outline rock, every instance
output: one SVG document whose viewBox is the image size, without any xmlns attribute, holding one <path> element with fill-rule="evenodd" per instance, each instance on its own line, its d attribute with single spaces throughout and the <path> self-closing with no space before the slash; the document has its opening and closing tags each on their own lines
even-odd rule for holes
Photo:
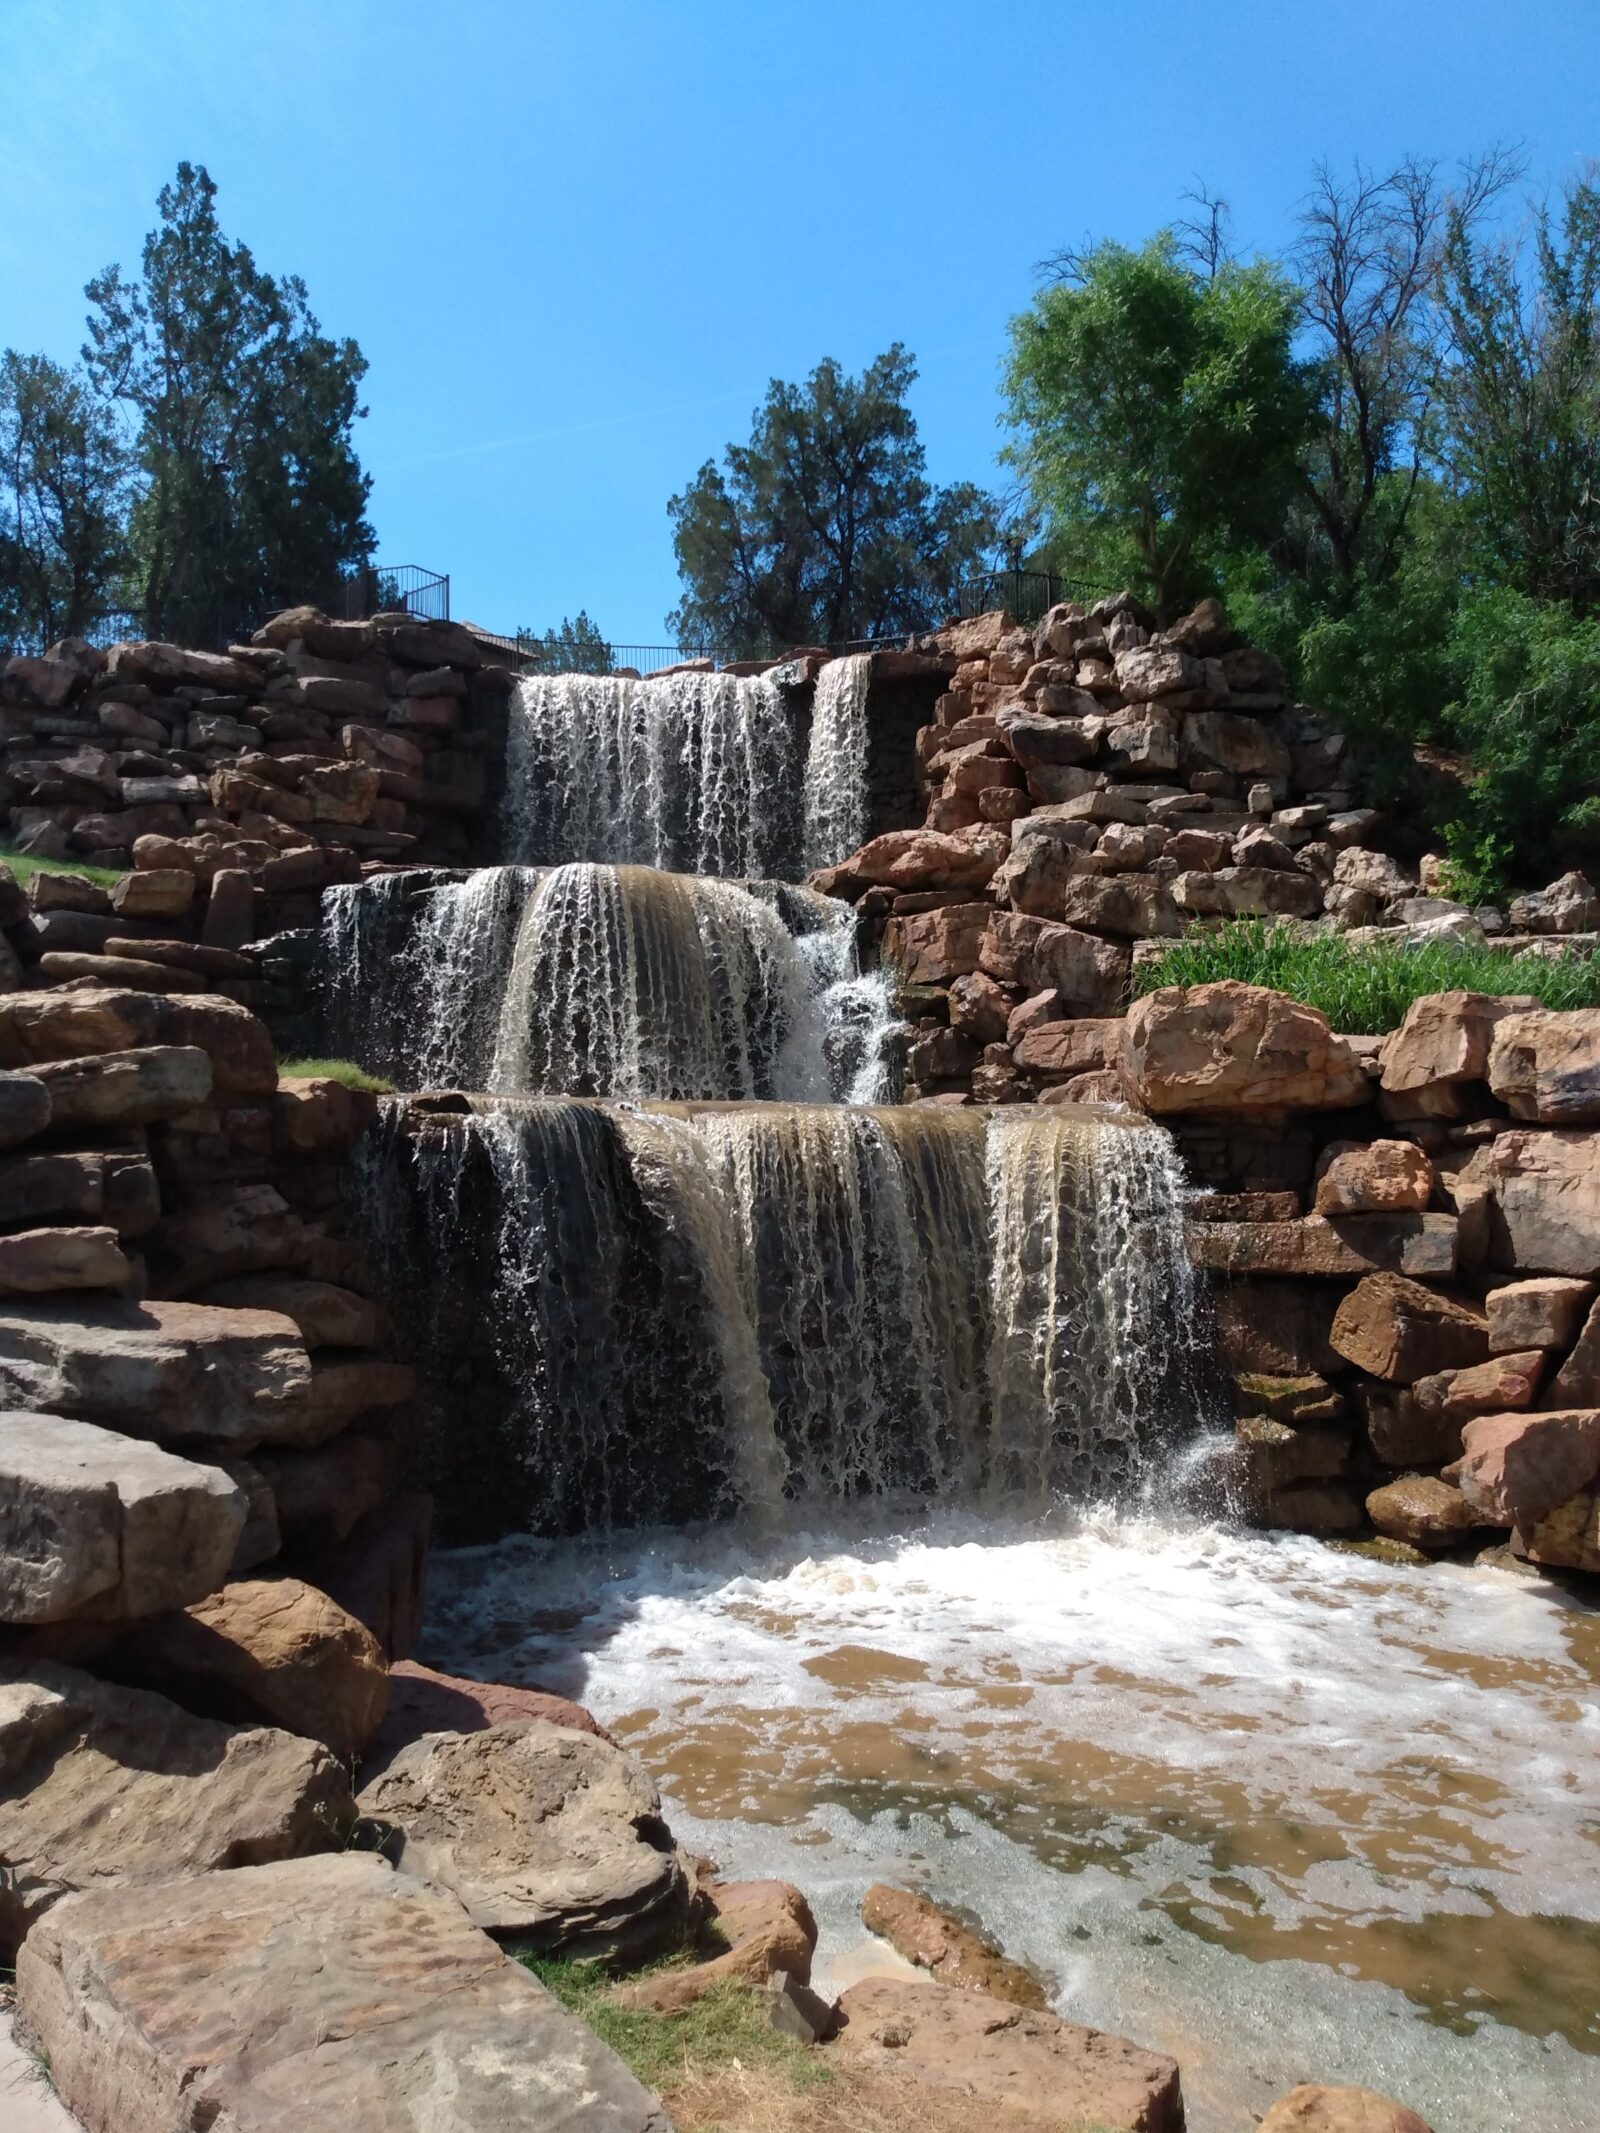
<svg viewBox="0 0 1600 2133">
<path fill-rule="evenodd" d="M 1166 987 L 1137 1000 L 1126 1017 L 1121 1064 L 1132 1100 L 1142 1109 L 1160 1116 L 1192 1111 L 1265 1112 L 1287 1109 L 1336 1109 L 1369 1101 L 1372 1090 L 1356 1056 L 1331 1031 L 1324 1016 L 1268 989 L 1226 980 L 1190 988 Z"/>
<path fill-rule="evenodd" d="M 1119 1009 L 1128 978 L 1129 960 L 1127 949 L 1075 929 L 1015 912 L 994 912 L 982 940 L 979 966 L 1000 984 L 1020 985 L 1029 992 L 1055 990 L 1060 1004 L 1068 1013 L 1093 1016 L 1113 1014 Z"/>
<path fill-rule="evenodd" d="M 1600 931 L 1600 897 L 1582 874 L 1573 870 L 1542 890 L 1513 899 L 1508 915 L 1512 932 L 1570 934 Z"/>
<path fill-rule="evenodd" d="M 1574 1569 L 1591 1573 L 1600 1572 L 1600 1489 L 1585 1489 L 1574 1494 L 1518 1536 L 1527 1560 L 1543 1567 Z"/>
<path fill-rule="evenodd" d="M 1381 907 L 1415 896 L 1416 883 L 1401 865 L 1388 854 L 1357 846 L 1339 851 L 1331 877 L 1336 887 L 1371 897 Z"/>
<path fill-rule="evenodd" d="M 1188 871 L 1178 875 L 1171 889 L 1178 909 L 1192 916 L 1312 918 L 1322 910 L 1323 899 L 1319 884 L 1309 875 L 1283 871 L 1275 867 L 1223 866 L 1211 871 Z"/>
<path fill-rule="evenodd" d="M 263 1442 L 303 1442 L 310 1423 L 310 1363 L 292 1322 L 273 1313 L 228 1311 L 174 1302 L 10 1303 L 0 1310 L 0 1400 L 9 1405 L 96 1421 L 136 1436 L 209 1440 L 239 1452 Z"/>
<path fill-rule="evenodd" d="M 1114 1066 L 1120 1051 L 1122 1027 L 1120 1018 L 1081 1017 L 1068 1020 L 1043 1021 L 1021 1032 L 1014 1042 L 1014 1057 L 1019 1069 L 1042 1076 L 1066 1077 Z"/>
<path fill-rule="evenodd" d="M 1478 1416 L 1464 1426 L 1462 1458 L 1446 1471 L 1484 1523 L 1531 1528 L 1572 1495 L 1591 1486 L 1600 1474 L 1600 1409 L 1584 1408 L 1537 1414 L 1517 1413 Z"/>
<path fill-rule="evenodd" d="M 52 1415 L 12 1411 L 0 1415 L 0 1622 L 38 1624 L 85 1616 L 98 1621 L 122 1620 L 184 1605 L 210 1591 L 225 1575 L 247 1515 L 244 1495 L 220 1470 L 171 1455 L 146 1442 Z"/>
<path fill-rule="evenodd" d="M 949 1011 L 952 1028 L 969 1036 L 979 1044 L 1004 1042 L 1015 993 L 976 970 L 969 974 L 956 977 L 949 987 Z"/>
<path fill-rule="evenodd" d="M 1229 1369 L 1285 1377 L 1325 1375 L 1343 1368 L 1343 1359 L 1331 1348 L 1329 1336 L 1339 1296 L 1323 1286 L 1279 1280 L 1242 1277 L 1218 1285 L 1214 1300 L 1219 1350 Z"/>
<path fill-rule="evenodd" d="M 1414 1001 L 1383 1052 L 1382 1088 L 1393 1094 L 1423 1089 L 1442 1082 L 1481 1081 L 1488 1077 L 1490 1051 L 1497 1026 L 1506 1018 L 1538 1005 L 1528 996 L 1493 996 L 1458 990 L 1424 996 Z"/>
<path fill-rule="evenodd" d="M 271 1495 L 273 1513 L 283 1544 L 298 1550 L 323 1550 L 343 1541 L 360 1517 L 384 1499 L 392 1462 L 388 1449 L 379 1439 L 351 1430 L 320 1447 L 277 1451 L 262 1446 L 253 1453 L 251 1463 Z"/>
<path fill-rule="evenodd" d="M 270 1093 L 277 1085 L 275 1052 L 268 1030 L 248 1009 L 216 995 L 168 995 L 92 988 L 75 992 L 29 992 L 0 995 L 0 1065 L 28 1069 L 44 1062 L 159 1046 L 199 1047 L 211 1060 L 215 1093 L 223 1097 Z"/>
<path fill-rule="evenodd" d="M 290 1575 L 236 1579 L 182 1610 L 141 1625 L 124 1644 L 124 1661 L 206 1715 L 233 1720 L 258 1720 L 322 1742 L 343 1759 L 359 1756 L 377 1731 L 388 1704 L 387 1668 L 381 1648 L 364 1626 L 318 1589 Z"/>
<path fill-rule="evenodd" d="M 248 1185 L 184 1213 L 165 1217 L 154 1239 L 165 1261 L 162 1286 L 177 1297 L 231 1277 L 280 1269 L 302 1270 L 308 1263 L 314 1235 L 271 1184 Z"/>
<path fill-rule="evenodd" d="M 670 1943 L 684 1927 L 691 1894 L 684 1863 L 662 1819 L 658 1791 L 634 1756 L 590 1734 L 536 1723 L 512 1723 L 467 1734 L 431 1733 L 403 1748 L 364 1783 L 357 1800 L 363 1814 L 401 1831 L 400 1864 L 437 1886 L 451 1890 L 485 1929 L 515 1935 L 546 1953 L 637 1964 Z"/>
<path fill-rule="evenodd" d="M 420 1633 L 424 1586 L 431 1538 L 433 1505 L 430 1495 L 415 1492 L 391 1497 L 358 1519 L 344 1542 L 303 1567 L 316 1584 L 373 1634 L 390 1662 L 408 1657 Z"/>
<path fill-rule="evenodd" d="M 221 654 L 190 650 L 163 642 L 144 641 L 113 644 L 107 655 L 107 673 L 112 680 L 171 686 L 197 684 L 214 693 L 254 695 L 258 679 L 253 669 L 240 660 Z"/>
<path fill-rule="evenodd" d="M 374 1347 L 386 1340 L 390 1331 L 384 1310 L 370 1299 L 332 1283 L 289 1274 L 259 1273 L 222 1280 L 210 1286 L 198 1301 L 225 1308 L 270 1312 L 293 1320 L 307 1349 Z"/>
<path fill-rule="evenodd" d="M 1315 1536 L 1337 1536 L 1358 1532 L 1364 1523 L 1363 1502 L 1352 1484 L 1337 1482 L 1302 1482 L 1273 1491 L 1266 1502 L 1263 1524 Z"/>
<path fill-rule="evenodd" d="M 1183 750 L 1185 763 L 1192 769 L 1213 768 L 1243 776 L 1288 780 L 1293 767 L 1289 748 L 1275 727 L 1268 721 L 1230 711 L 1205 711 L 1187 714 L 1183 721 Z"/>
<path fill-rule="evenodd" d="M 923 829 L 890 831 L 870 840 L 845 863 L 850 871 L 865 881 L 903 890 L 981 888 L 987 884 L 1006 852 L 1007 841 L 999 832 L 985 831 L 969 837 Z"/>
<path fill-rule="evenodd" d="M 1596 1294 L 1594 1282 L 1553 1277 L 1524 1280 L 1490 1290 L 1484 1303 L 1492 1354 L 1540 1349 L 1565 1349 L 1573 1342 Z M 1597 1364 L 1600 1364 L 1600 1326 L 1596 1328 Z M 1596 1382 L 1596 1404 L 1600 1404 L 1600 1382 Z"/>
<path fill-rule="evenodd" d="M 1076 874 L 1064 882 L 1058 913 L 1064 922 L 1093 931 L 1129 938 L 1172 937 L 1184 932 L 1184 924 L 1170 891 L 1151 875 L 1133 872 L 1110 875 Z"/>
<path fill-rule="evenodd" d="M 1376 1489 L 1366 1497 L 1367 1515 L 1378 1532 L 1428 1551 L 1451 1549 L 1477 1522 L 1474 1512 L 1459 1491 L 1439 1479 L 1421 1475 L 1409 1475 Z"/>
<path fill-rule="evenodd" d="M 185 916 L 193 902 L 196 884 L 192 872 L 180 869 L 143 869 L 128 873 L 112 886 L 110 893 L 111 908 L 121 916 L 132 918 L 165 918 Z"/>
<path fill-rule="evenodd" d="M 0 1149 L 13 1147 L 36 1137 L 50 1124 L 50 1100 L 48 1091 L 35 1074 L 3 1071 L 0 1075 Z"/>
<path fill-rule="evenodd" d="M 403 1747 L 429 1733 L 472 1733 L 497 1725 L 539 1723 L 585 1732 L 614 1745 L 613 1737 L 586 1709 L 566 1698 L 532 1688 L 453 1677 L 408 1660 L 398 1660 L 390 1668 L 390 1699 L 387 1713 L 368 1750 L 368 1762 L 376 1769 Z"/>
<path fill-rule="evenodd" d="M 1279 1492 L 1307 1482 L 1332 1480 L 1346 1473 L 1351 1463 L 1351 1443 L 1348 1434 L 1340 1430 L 1293 1426 L 1265 1415 L 1248 1415 L 1237 1420 L 1235 1432 L 1243 1463 L 1248 1498 L 1257 1503 L 1269 1500 Z"/>
<path fill-rule="evenodd" d="M 1077 720 L 1006 708 L 997 714 L 997 725 L 1014 760 L 1026 768 L 1080 765 L 1089 761 L 1096 752 L 1096 737 Z M 1086 699 L 1085 710 L 1091 713 L 1098 708 Z"/>
<path fill-rule="evenodd" d="M 1040 1981 L 1024 1966 L 1007 1960 L 992 1940 L 968 1927 L 923 1896 L 882 1884 L 873 1884 L 862 1901 L 862 1918 L 868 1930 L 886 1940 L 908 1961 L 934 1974 L 940 1983 L 1029 2008 L 1045 2008 L 1046 1996 Z"/>
<path fill-rule="evenodd" d="M 1541 1350 L 1495 1356 L 1485 1363 L 1417 1379 L 1411 1394 L 1423 1414 L 1457 1429 L 1474 1415 L 1531 1407 L 1546 1360 Z M 1445 1456 L 1456 1456 L 1454 1444 Z"/>
<path fill-rule="evenodd" d="M 1277 2101 L 1260 2122 L 1255 2133 L 1430 2133 L 1430 2129 L 1415 2112 L 1376 2093 L 1360 2088 L 1301 2085 Z"/>
<path fill-rule="evenodd" d="M 131 1280 L 132 1268 L 120 1247 L 116 1230 L 102 1227 L 37 1228 L 0 1237 L 0 1295 L 37 1295 L 63 1291 L 119 1289 Z M 0 1373 L 4 1369 L 3 1354 L 0 1350 Z"/>
<path fill-rule="evenodd" d="M 1486 1071 L 1491 1089 L 1516 1118 L 1546 1124 L 1570 1126 L 1600 1122 L 1600 1009 L 1564 1012 L 1539 1011 L 1507 1015 L 1495 1027 Z"/>
<path fill-rule="evenodd" d="M 1551 1382 L 1548 1393 L 1549 1402 L 1557 1406 L 1600 1406 L 1600 1301 L 1587 1312 L 1577 1339 Z"/>
<path fill-rule="evenodd" d="M 269 1729 L 233 1729 L 194 1717 L 162 1696 L 98 1681 L 67 1667 L 38 1662 L 0 1669 L 0 1945 L 7 1952 L 56 1900 L 73 1890 L 158 1881 L 173 1875 L 289 1858 L 339 1844 L 353 1814 L 347 1779 L 325 1748 Z"/>
<path fill-rule="evenodd" d="M 1235 1377 L 1235 1409 L 1240 1416 L 1263 1415 L 1297 1429 L 1341 1421 L 1345 1412 L 1345 1398 L 1318 1373 L 1284 1374 L 1240 1371 Z"/>
<path fill-rule="evenodd" d="M 457 1901 L 366 1854 L 352 1853 L 169 1881 L 143 1890 L 99 1891 L 69 1901 L 31 1935 L 19 1964 L 18 2010 L 30 2042 L 48 2057 L 54 2086 L 88 2133 L 205 2126 L 232 2133 L 305 2133 L 308 2127 L 338 2127 L 341 2133 L 396 2133 L 400 2127 L 464 2133 L 672 2133 L 666 2114 L 591 2030 L 473 1926 Z"/>
<path fill-rule="evenodd" d="M 62 1152 L 0 1158 L 0 1223 L 7 1225 L 34 1224 L 45 1220 L 104 1219 L 124 1237 L 141 1233 L 160 1215 L 154 1172 L 147 1159 L 136 1155 Z"/>
<path fill-rule="evenodd" d="M 1364 1144 L 1345 1142 L 1331 1144 L 1321 1158 L 1314 1205 L 1317 1213 L 1329 1216 L 1367 1212 L 1423 1211 L 1429 1206 L 1434 1180 L 1433 1166 L 1426 1153 L 1412 1142 L 1379 1140 Z"/>
<path fill-rule="evenodd" d="M 1501 1270 L 1585 1278 L 1600 1275 L 1600 1138 L 1585 1131 L 1512 1131 L 1501 1132 L 1482 1154 L 1482 1174 L 1492 1186 L 1489 1237 L 1489 1262 Z"/>
<path fill-rule="evenodd" d="M 1326 1216 L 1315 1214 L 1294 1220 L 1261 1223 L 1191 1222 L 1187 1231 L 1190 1260 L 1197 1267 L 1218 1273 L 1335 1278 L 1382 1272 L 1439 1278 L 1455 1274 L 1457 1255 L 1457 1217 L 1425 1214 Z"/>
<path fill-rule="evenodd" d="M 34 1073 L 50 1094 L 53 1125 L 59 1129 L 142 1125 L 175 1118 L 209 1101 L 213 1084 L 211 1063 L 205 1051 L 190 1046 L 154 1046 L 38 1065 Z"/>
<path fill-rule="evenodd" d="M 1335 1352 L 1370 1376 L 1404 1384 L 1446 1370 L 1467 1367 L 1488 1359 L 1487 1325 L 1482 1315 L 1464 1303 L 1389 1271 L 1366 1276 L 1338 1305 L 1329 1338 Z"/>
<path fill-rule="evenodd" d="M 736 1981 L 761 1986 L 783 1974 L 803 1989 L 809 1982 L 818 1932 L 810 1906 L 798 1888 L 779 1880 L 725 1883 L 713 1876 L 701 1878 L 699 1889 L 714 1935 L 724 1945 L 722 1953 L 683 1969 L 669 1970 L 616 1990 L 610 1997 L 615 2004 L 667 2014 L 678 2013 L 697 2002 L 711 1987 Z M 831 2020 L 810 2025 L 825 2034 L 831 2032 Z"/>
<path fill-rule="evenodd" d="M 907 984 L 947 984 L 953 979 L 977 971 L 981 940 L 994 911 L 987 902 L 948 905 L 938 909 L 890 917 L 885 930 L 883 949 L 885 958 L 894 964 Z"/>
<path fill-rule="evenodd" d="M 829 2050 L 929 2091 L 928 2117 L 938 2123 L 940 2102 L 953 2092 L 965 2099 L 974 2121 L 1002 2125 L 1013 2110 L 1044 2133 L 1179 2133 L 1184 2121 L 1177 2064 L 1118 2037 L 1072 2025 L 1045 2011 L 998 2007 L 988 1997 L 937 1984 L 870 1978 L 846 1990 L 840 2002 L 842 2028 Z"/>
</svg>

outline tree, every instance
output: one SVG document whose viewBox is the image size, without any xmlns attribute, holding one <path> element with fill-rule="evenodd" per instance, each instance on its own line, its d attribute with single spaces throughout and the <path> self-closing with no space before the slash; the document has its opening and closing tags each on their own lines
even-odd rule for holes
<svg viewBox="0 0 1600 2133">
<path fill-rule="evenodd" d="M 22 355 L 9 350 L 0 355 L 0 641 L 42 647 L 62 637 L 81 634 L 104 608 L 128 561 L 125 531 L 127 461 L 113 419 L 82 378 L 41 355 Z"/>
<path fill-rule="evenodd" d="M 993 506 L 986 494 L 966 482 L 935 490 L 926 479 L 924 453 L 906 396 L 917 375 L 913 360 L 898 342 L 854 378 L 828 358 L 800 386 L 772 380 L 746 446 L 729 445 L 722 469 L 709 460 L 668 507 L 684 597 L 667 622 L 679 642 L 745 653 L 810 642 L 833 644 L 933 626 L 955 610 L 958 586 L 986 559 L 993 545 Z"/>
<path fill-rule="evenodd" d="M 132 516 L 146 630 L 199 643 L 225 634 L 272 607 L 327 596 L 340 574 L 366 554 L 373 538 L 364 514 L 369 482 L 360 469 L 350 435 L 366 364 L 355 342 L 323 336 L 298 277 L 277 280 L 259 270 L 247 246 L 226 241 L 217 222 L 214 184 L 204 168 L 184 163 L 159 197 L 160 226 L 144 241 L 141 278 L 130 283 L 114 265 L 90 283 L 89 345 L 83 351 L 93 383 L 108 400 L 121 402 L 133 421 L 144 486 Z"/>
<path fill-rule="evenodd" d="M 1005 387 L 1014 442 L 1007 454 L 1023 471 L 1044 514 L 1058 558 L 1095 579 L 1135 581 L 1166 620 L 1212 585 L 1212 556 L 1222 548 L 1271 540 L 1281 526 L 1309 416 L 1309 379 L 1291 351 L 1299 298 L 1292 284 L 1269 263 L 1240 264 L 1217 255 L 1195 264 L 1166 231 L 1137 252 L 1110 241 L 1059 262 L 1058 277 L 1013 324 Z"/>
<path fill-rule="evenodd" d="M 1446 460 L 1482 531 L 1486 553 L 1515 586 L 1536 599 L 1565 602 L 1581 617 L 1600 611 L 1600 184 L 1591 176 L 1568 189 L 1558 226 L 1547 205 L 1535 214 L 1531 273 L 1514 243 L 1480 244 L 1466 218 L 1452 214 L 1444 254 L 1444 301 L 1452 337 L 1444 388 L 1450 420 Z"/>
<path fill-rule="evenodd" d="M 594 674 L 610 674 L 615 664 L 611 645 L 581 608 L 576 619 L 564 618 L 559 628 L 547 630 L 542 637 L 530 629 L 518 630 L 518 640 L 531 648 L 529 656 L 537 659 L 539 671 L 545 673 L 576 672 Z"/>
</svg>

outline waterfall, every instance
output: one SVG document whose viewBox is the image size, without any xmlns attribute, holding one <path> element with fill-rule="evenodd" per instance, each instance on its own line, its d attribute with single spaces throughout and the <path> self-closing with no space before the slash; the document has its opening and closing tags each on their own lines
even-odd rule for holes
<svg viewBox="0 0 1600 2133">
<path fill-rule="evenodd" d="M 867 763 L 868 749 L 867 701 L 871 675 L 871 654 L 854 654 L 831 660 L 823 666 L 816 686 L 804 782 L 804 864 L 807 871 L 838 864 L 865 841 L 868 825 Z"/>
<path fill-rule="evenodd" d="M 853 914 L 847 905 L 785 884 L 728 882 L 634 867 L 568 864 L 545 871 L 518 867 L 481 869 L 461 881 L 408 873 L 327 892 L 322 946 L 340 1048 L 406 1086 L 486 1089 L 496 1093 L 698 1099 L 878 1100 L 885 1092 L 887 1038 L 893 1025 L 887 977 L 857 967 Z"/>
<path fill-rule="evenodd" d="M 450 1390 L 435 1432 L 460 1522 L 476 1533 L 663 1522 L 735 1509 L 776 1519 L 788 1502 L 883 1497 L 1037 1508 L 1134 1494 L 1156 1450 L 1193 1423 L 1201 1403 L 1197 1297 L 1183 1244 L 1180 1168 L 1165 1132 L 1066 1107 L 1026 1112 L 796 1105 L 638 1106 L 484 1099 L 475 1112 L 439 1117 L 393 1101 L 370 1175 L 378 1253 L 423 1305 L 414 1329 L 430 1383 Z M 493 1459 L 457 1441 L 464 1415 L 492 1416 Z M 464 1475 L 485 1493 L 463 1505 Z"/>
<path fill-rule="evenodd" d="M 543 866 L 575 861 L 610 861 L 726 878 L 793 874 L 799 831 L 793 730 L 783 694 L 773 677 L 693 672 L 639 679 L 571 674 L 529 677 L 519 683 L 511 706 L 503 813 L 505 849 L 513 859 Z"/>
</svg>

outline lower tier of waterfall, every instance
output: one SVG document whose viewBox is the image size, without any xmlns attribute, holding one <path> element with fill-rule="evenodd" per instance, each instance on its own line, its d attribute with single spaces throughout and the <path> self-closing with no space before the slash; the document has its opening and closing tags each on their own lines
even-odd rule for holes
<svg viewBox="0 0 1600 2133">
<path fill-rule="evenodd" d="M 457 1534 L 614 1528 L 738 1512 L 772 1518 L 792 1499 L 883 1497 L 1031 1506 L 1124 1497 L 1138 1488 L 1154 1449 L 1196 1425 L 1203 1400 L 1202 1306 L 1184 1249 L 1179 1162 L 1162 1130 L 1068 1107 L 1024 1113 L 786 1105 L 640 1106 L 486 1100 L 448 1113 L 394 1099 L 365 1150 L 362 1191 L 388 1294 L 416 1299 L 410 1330 L 435 1402 L 433 1455 Z"/>
<path fill-rule="evenodd" d="M 485 867 L 460 880 L 424 871 L 399 872 L 326 892 L 320 948 L 329 1046 L 406 1087 L 469 1087 L 502 1094 L 871 1103 L 886 1094 L 891 1016 L 887 978 L 857 968 L 854 917 L 847 905 L 783 883 L 722 881 L 628 866 L 573 864 L 551 868 Z"/>
</svg>

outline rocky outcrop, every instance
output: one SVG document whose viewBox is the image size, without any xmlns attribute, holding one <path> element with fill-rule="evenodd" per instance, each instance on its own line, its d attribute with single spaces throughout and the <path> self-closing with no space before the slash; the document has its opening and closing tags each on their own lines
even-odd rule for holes
<svg viewBox="0 0 1600 2133">
<path fill-rule="evenodd" d="M 358 1798 L 362 1814 L 399 1832 L 401 1865 L 457 1895 L 480 1926 L 526 1940 L 544 1952 L 638 1962 L 668 1944 L 686 1921 L 691 1888 L 685 1865 L 666 1828 L 656 1788 L 634 1757 L 593 1735 L 539 1723 L 512 1723 L 463 1735 L 431 1733 L 411 1743 L 365 1780 Z"/>
<path fill-rule="evenodd" d="M 1048 2012 L 999 2006 L 987 1996 L 940 1985 L 870 1979 L 852 1987 L 840 1998 L 842 2029 L 830 2049 L 941 2099 L 953 2091 L 969 2099 L 970 2109 L 1001 2119 L 1015 2110 L 1044 2133 L 1080 2133 L 1087 2126 L 1113 2133 L 1179 2133 L 1184 2121 L 1177 2064 L 1115 2036 L 1066 2023 Z"/>
<path fill-rule="evenodd" d="M 400 2125 L 495 2133 L 538 2127 L 552 2133 L 672 2133 L 665 2112 L 593 2033 L 472 1924 L 458 1902 L 365 1854 L 350 1853 L 72 1897 L 30 1934 L 18 1963 L 18 2009 L 27 2040 L 48 2059 L 55 2088 L 89 2133 L 129 2133 L 132 2126 L 218 2125 L 246 2133 L 302 2133 L 310 2125 L 338 2126 L 342 2133 L 391 2133 Z"/>
<path fill-rule="evenodd" d="M 160 1881 L 173 1875 L 296 1857 L 339 1845 L 354 1814 L 347 1776 L 323 1747 L 267 1728 L 233 1728 L 195 1717 L 163 1696 L 101 1682 L 71 1668 L 39 1662 L 0 1671 L 0 1947 L 10 1948 L 67 1891 Z"/>
</svg>

